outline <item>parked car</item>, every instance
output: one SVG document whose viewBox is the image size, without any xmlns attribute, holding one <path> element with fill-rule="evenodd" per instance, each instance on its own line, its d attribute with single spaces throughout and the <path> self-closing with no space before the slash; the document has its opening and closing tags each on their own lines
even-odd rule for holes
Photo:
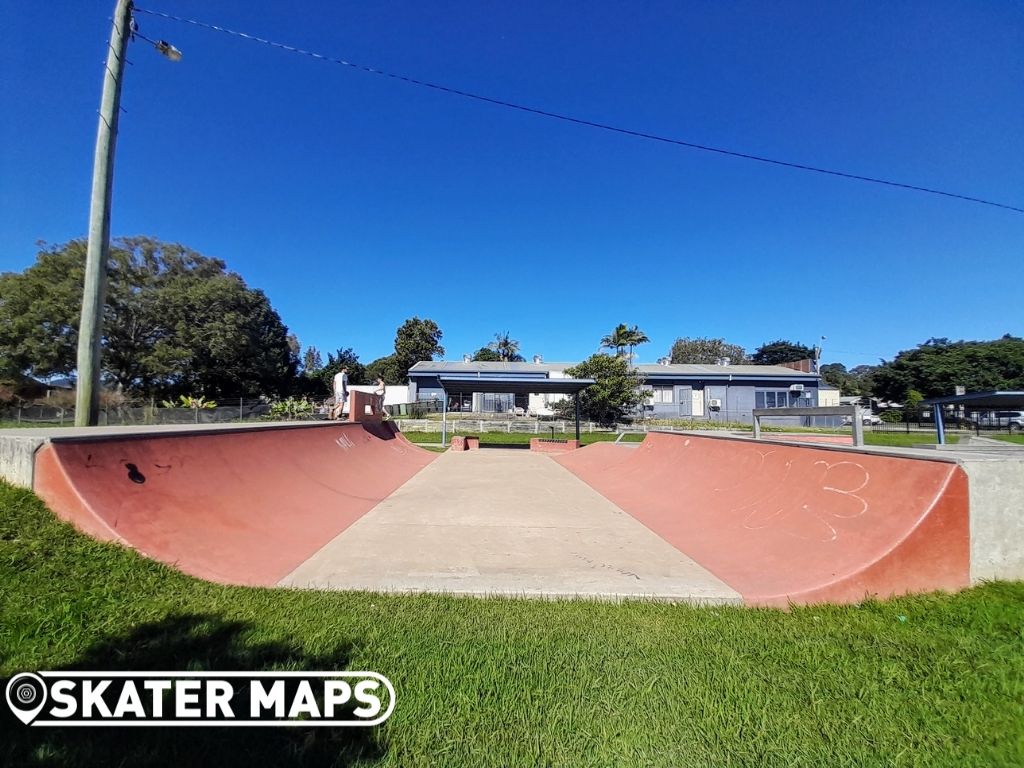
<svg viewBox="0 0 1024 768">
<path fill-rule="evenodd" d="M 986 412 L 973 413 L 968 416 L 971 422 L 982 428 L 1006 429 L 1012 432 L 1019 432 L 1024 430 L 1024 411 L 992 411 Z"/>
<path fill-rule="evenodd" d="M 884 422 L 879 415 L 871 413 L 861 413 L 861 420 L 864 426 L 882 425 Z M 843 426 L 848 426 L 852 425 L 852 417 L 846 415 L 841 422 Z"/>
</svg>

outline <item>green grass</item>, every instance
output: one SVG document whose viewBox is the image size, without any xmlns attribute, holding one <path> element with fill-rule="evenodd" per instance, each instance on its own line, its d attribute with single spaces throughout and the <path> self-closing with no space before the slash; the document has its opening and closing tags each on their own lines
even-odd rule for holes
<svg viewBox="0 0 1024 768">
<path fill-rule="evenodd" d="M 1006 442 L 1024 445 L 1024 435 L 1020 434 L 986 434 L 985 437 L 989 437 Z"/>
<path fill-rule="evenodd" d="M 876 765 L 1007 766 L 1024 764 L 1024 583 L 994 583 L 953 596 L 933 595 L 844 607 L 797 608 L 792 611 L 704 608 L 641 602 L 617 604 L 312 592 L 218 586 L 193 579 L 113 545 L 97 543 L 58 522 L 32 494 L 0 485 L 0 673 L 61 669 L 366 669 L 386 674 L 396 686 L 397 707 L 389 722 L 374 729 L 73 729 L 22 727 L 0 706 L 0 765 L 571 766 L 852 766 Z"/>
<path fill-rule="evenodd" d="M 936 444 L 938 440 L 934 432 L 907 433 L 903 432 L 873 432 L 865 430 L 864 437 L 866 445 L 875 446 L 910 447 L 925 444 Z M 958 443 L 959 439 L 957 435 L 946 434 L 946 442 L 950 444 Z"/>
</svg>

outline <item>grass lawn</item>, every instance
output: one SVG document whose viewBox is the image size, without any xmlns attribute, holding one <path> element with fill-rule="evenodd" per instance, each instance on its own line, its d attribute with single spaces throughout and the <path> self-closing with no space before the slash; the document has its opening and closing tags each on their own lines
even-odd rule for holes
<svg viewBox="0 0 1024 768">
<path fill-rule="evenodd" d="M 865 430 L 864 437 L 866 445 L 875 446 L 912 447 L 916 445 L 937 443 L 937 438 L 934 432 L 872 432 Z M 946 439 L 947 444 L 953 444 L 959 442 L 959 436 L 947 434 Z"/>
<path fill-rule="evenodd" d="M 1024 445 L 1024 435 L 1020 434 L 986 434 L 985 437 L 989 437 L 1011 443 Z"/>
<path fill-rule="evenodd" d="M 0 765 L 555 766 L 850 766 L 879 765 L 1008 766 L 1024 764 L 1024 583 L 993 583 L 955 596 L 933 595 L 844 607 L 800 608 L 790 612 L 632 602 L 618 604 L 311 592 L 217 586 L 188 577 L 117 546 L 95 542 L 56 520 L 33 495 L 0 483 L 0 674 L 68 668 L 107 670 L 355 669 L 388 675 L 397 690 L 397 708 L 388 722 L 374 729 L 222 728 L 27 728 L 0 706 Z"/>
</svg>

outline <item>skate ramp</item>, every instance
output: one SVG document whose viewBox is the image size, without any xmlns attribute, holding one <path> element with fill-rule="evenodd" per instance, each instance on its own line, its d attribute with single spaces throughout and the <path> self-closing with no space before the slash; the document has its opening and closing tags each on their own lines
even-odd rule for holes
<svg viewBox="0 0 1024 768">
<path fill-rule="evenodd" d="M 387 424 L 346 424 L 254 429 L 200 433 L 162 434 L 151 430 L 140 435 L 52 440 L 35 454 L 35 490 L 61 518 L 100 539 L 118 541 L 190 574 L 217 582 L 250 585 L 273 585 L 344 530 L 433 460 L 436 455 L 412 445 Z"/>
<path fill-rule="evenodd" d="M 651 433 L 635 451 L 601 443 L 554 459 L 660 536 L 739 592 L 748 605 L 859 601 L 868 595 L 887 596 L 917 591 L 965 588 L 970 584 L 970 541 L 967 477 L 962 469 L 954 463 L 727 438 Z"/>
</svg>

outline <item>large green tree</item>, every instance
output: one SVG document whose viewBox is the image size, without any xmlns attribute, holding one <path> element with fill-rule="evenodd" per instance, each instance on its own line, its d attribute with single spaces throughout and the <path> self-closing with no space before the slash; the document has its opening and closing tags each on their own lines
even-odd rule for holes
<svg viewBox="0 0 1024 768">
<path fill-rule="evenodd" d="M 498 361 L 507 362 L 523 362 L 524 358 L 519 353 L 520 345 L 518 341 L 511 338 L 509 332 L 495 333 L 495 340 L 489 343 L 487 347 L 498 355 Z"/>
<path fill-rule="evenodd" d="M 436 356 L 443 356 L 446 349 L 439 343 L 444 334 L 434 321 L 415 317 L 407 320 L 397 329 L 395 341 L 394 366 L 388 373 L 393 377 L 401 380 L 387 383 L 402 383 L 407 379 L 409 369 L 419 361 L 430 361 Z M 386 375 L 384 381 L 389 381 Z"/>
<path fill-rule="evenodd" d="M 932 338 L 914 349 L 902 351 L 890 362 L 886 362 L 877 368 L 873 376 L 875 394 L 885 399 L 901 402 L 905 401 L 910 391 L 915 390 L 927 398 L 954 394 L 957 386 L 964 386 L 968 392 L 1024 389 L 1024 339 L 1007 334 L 998 340 L 988 341 L 951 341 L 945 338 Z"/>
<path fill-rule="evenodd" d="M 809 359 L 814 359 L 816 353 L 813 349 L 802 344 L 784 340 L 778 340 L 764 344 L 755 350 L 751 357 L 751 362 L 760 365 L 775 365 Z"/>
<path fill-rule="evenodd" d="M 633 357 L 633 349 L 640 344 L 648 343 L 650 339 L 637 325 L 629 326 L 620 322 L 612 332 L 601 339 L 601 347 L 615 350 L 617 356 L 626 356 L 630 361 Z"/>
<path fill-rule="evenodd" d="M 649 338 L 636 324 L 627 329 L 626 334 L 626 342 L 628 349 L 628 360 L 632 361 L 634 357 L 634 350 L 637 346 L 650 342 Z"/>
<path fill-rule="evenodd" d="M 360 385 L 370 383 L 375 380 L 368 378 L 367 367 L 360 363 L 358 355 L 351 348 L 339 349 L 334 353 L 329 353 L 327 363 L 318 371 L 318 376 L 327 392 L 333 393 L 333 381 L 334 377 L 342 367 L 346 367 L 349 384 Z"/>
<path fill-rule="evenodd" d="M 624 357 L 598 353 L 578 365 L 565 371 L 566 375 L 575 378 L 593 378 L 595 383 L 580 393 L 580 410 L 583 417 L 601 424 L 610 425 L 619 422 L 626 416 L 632 414 L 645 398 L 640 389 L 644 379 L 636 369 L 631 368 Z M 570 398 L 556 404 L 555 410 L 563 418 L 572 418 L 574 411 L 574 404 Z"/>
<path fill-rule="evenodd" d="M 629 342 L 629 330 L 625 323 L 619 323 L 611 333 L 601 338 L 600 347 L 614 350 L 616 356 L 622 357 Z"/>
<path fill-rule="evenodd" d="M 747 361 L 747 356 L 743 346 L 727 343 L 723 338 L 694 338 L 685 337 L 675 339 L 670 352 L 670 363 L 675 364 L 703 364 L 712 365 L 719 364 L 728 359 L 731 364 L 741 364 Z"/>
<path fill-rule="evenodd" d="M 373 360 L 366 367 L 366 376 L 368 381 L 375 382 L 378 378 L 382 378 L 386 384 L 395 385 L 406 383 L 408 371 L 403 371 L 400 367 L 395 355 L 393 354 Z"/>
<path fill-rule="evenodd" d="M 314 374 L 323 367 L 322 357 L 318 349 L 314 345 L 307 348 L 302 357 L 302 369 L 303 373 L 309 375 Z"/>
<path fill-rule="evenodd" d="M 500 354 L 494 350 L 488 347 L 481 347 L 472 357 L 473 362 L 500 362 L 502 359 Z"/>
<path fill-rule="evenodd" d="M 109 261 L 101 364 L 103 379 L 130 392 L 157 396 L 188 394 L 215 397 L 280 393 L 289 389 L 299 360 L 284 325 L 262 292 L 247 287 L 241 277 L 227 271 L 223 261 L 206 257 L 181 245 L 164 243 L 145 236 L 114 240 Z M 84 239 L 62 245 L 46 247 L 38 254 L 36 263 L 21 273 L 0 275 L 0 364 L 28 375 L 40 377 L 74 373 L 86 246 Z"/>
</svg>

